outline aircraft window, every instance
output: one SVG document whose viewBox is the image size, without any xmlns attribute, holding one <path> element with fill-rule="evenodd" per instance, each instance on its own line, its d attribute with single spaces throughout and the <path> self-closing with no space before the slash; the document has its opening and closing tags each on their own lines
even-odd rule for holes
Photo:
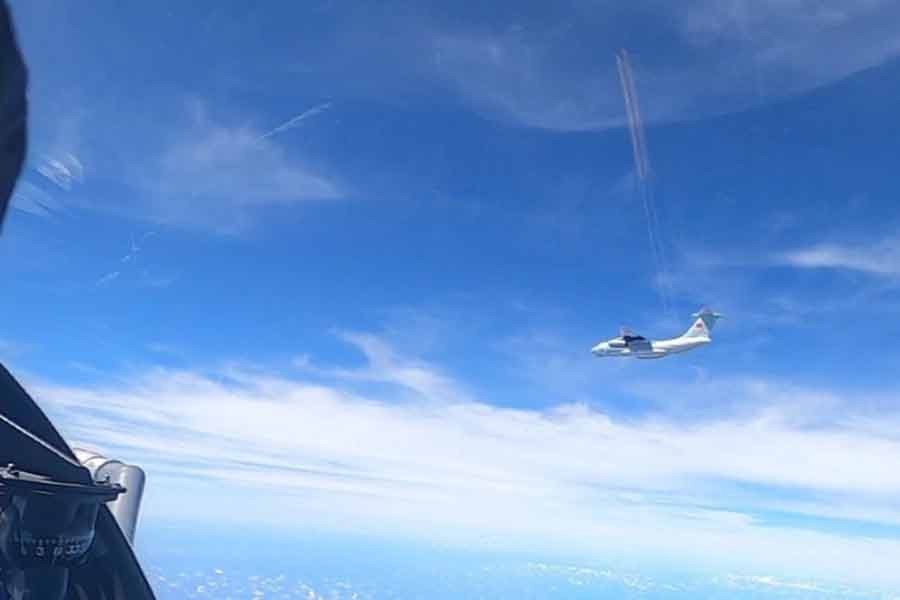
<svg viewBox="0 0 900 600">
<path fill-rule="evenodd" d="M 0 598 L 125 600 L 466 598 L 883 598 L 900 596 L 900 406 L 896 350 L 861 351 L 845 339 L 892 339 L 900 334 L 900 183 L 897 178 L 900 3 L 880 0 L 534 2 L 209 0 L 155 2 L 0 0 Z"/>
</svg>

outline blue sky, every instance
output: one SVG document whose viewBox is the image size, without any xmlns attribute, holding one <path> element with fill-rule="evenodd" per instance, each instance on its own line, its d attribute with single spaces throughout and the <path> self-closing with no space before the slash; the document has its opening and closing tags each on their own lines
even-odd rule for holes
<svg viewBox="0 0 900 600">
<path fill-rule="evenodd" d="M 887 3 L 725 3 L 691 0 L 675 8 L 644 1 L 618 7 L 587 2 L 493 4 L 489 7 L 393 2 L 374 7 L 335 2 L 248 6 L 232 3 L 171 3 L 137 11 L 103 1 L 90 13 L 41 1 L 11 3 L 31 73 L 32 147 L 0 243 L 7 284 L 1 297 L 0 357 L 27 383 L 69 439 L 142 463 L 150 475 L 146 523 L 254 519 L 278 507 L 331 531 L 541 547 L 582 555 L 629 556 L 636 562 L 720 565 L 752 572 L 859 578 L 897 583 L 900 404 L 896 392 L 900 247 L 893 166 L 897 148 L 895 7 Z M 651 337 L 679 333 L 702 303 L 727 314 L 710 347 L 665 361 L 625 363 L 592 359 L 587 349 L 625 324 Z M 648 245 L 614 55 L 623 46 L 632 56 L 647 134 L 667 270 L 657 271 Z M 165 493 L 167 485 L 185 486 L 210 504 L 197 511 Z M 662 277 L 670 288 L 671 311 L 663 311 L 655 286 Z M 235 510 L 252 499 L 260 514 Z"/>
</svg>

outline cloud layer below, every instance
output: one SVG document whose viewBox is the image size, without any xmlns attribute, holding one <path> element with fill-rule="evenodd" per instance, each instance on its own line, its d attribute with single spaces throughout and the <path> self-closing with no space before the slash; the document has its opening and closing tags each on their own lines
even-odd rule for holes
<svg viewBox="0 0 900 600">
<path fill-rule="evenodd" d="M 31 387 L 70 439 L 143 464 L 150 473 L 153 489 L 147 511 L 168 518 L 263 520 L 284 510 L 322 526 L 471 541 L 479 536 L 500 536 L 508 545 L 526 540 L 532 547 L 648 555 L 676 560 L 688 553 L 704 564 L 771 569 L 784 573 L 890 579 L 900 544 L 891 539 L 829 532 L 829 520 L 900 526 L 900 516 L 892 501 L 900 491 L 900 440 L 885 426 L 860 417 L 813 423 L 779 407 L 779 398 L 797 397 L 798 389 L 780 384 L 725 380 L 703 392 L 726 402 L 731 395 L 758 396 L 762 408 L 755 413 L 688 422 L 649 416 L 620 421 L 582 404 L 563 404 L 543 411 L 499 408 L 478 400 L 436 366 L 397 354 L 384 341 L 366 334 L 345 337 L 368 357 L 365 365 L 355 369 L 314 367 L 305 359 L 292 376 L 234 367 L 206 373 L 153 369 L 123 384 L 76 388 L 39 382 Z M 843 400 L 812 390 L 799 390 L 807 406 L 818 397 L 830 409 Z M 192 490 L 194 509 L 167 496 L 166 487 Z M 768 522 L 771 514 L 798 514 L 805 526 Z M 649 394 L 697 393 L 698 389 L 662 386 Z"/>
</svg>

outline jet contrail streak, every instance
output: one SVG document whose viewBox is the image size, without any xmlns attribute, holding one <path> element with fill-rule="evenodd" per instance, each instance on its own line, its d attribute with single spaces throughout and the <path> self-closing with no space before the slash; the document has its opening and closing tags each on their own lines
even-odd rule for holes
<svg viewBox="0 0 900 600">
<path fill-rule="evenodd" d="M 305 120 L 316 115 L 322 113 L 330 107 L 332 103 L 328 102 L 316 106 L 307 110 L 260 136 L 259 140 L 265 139 L 279 133 L 289 130 L 298 126 Z"/>
<path fill-rule="evenodd" d="M 658 277 L 656 282 L 665 314 L 669 313 L 667 264 L 664 245 L 662 241 L 652 185 L 652 176 L 637 93 L 629 58 L 626 50 L 622 49 L 616 55 L 617 65 L 628 121 L 639 191 L 647 223 L 648 236 Z"/>
<path fill-rule="evenodd" d="M 130 250 L 126 255 L 121 258 L 120 262 L 127 262 L 137 257 L 138 253 L 142 250 L 144 242 L 150 237 L 156 235 L 156 231 L 146 231 L 141 237 L 139 241 L 136 241 L 132 235 Z"/>
<path fill-rule="evenodd" d="M 119 277 L 120 273 L 119 271 L 114 271 L 109 273 L 108 273 L 96 281 L 96 286 L 101 286 L 114 280 Z"/>
<path fill-rule="evenodd" d="M 644 180 L 650 175 L 649 164 L 644 137 L 642 121 L 637 94 L 629 59 L 625 50 L 621 50 L 617 57 L 617 61 L 629 125 L 636 168 L 639 179 Z"/>
</svg>

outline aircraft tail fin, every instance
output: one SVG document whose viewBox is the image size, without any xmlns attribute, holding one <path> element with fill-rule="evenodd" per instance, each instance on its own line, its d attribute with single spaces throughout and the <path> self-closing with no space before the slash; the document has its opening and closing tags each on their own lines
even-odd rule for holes
<svg viewBox="0 0 900 600">
<path fill-rule="evenodd" d="M 722 318 L 722 315 L 704 307 L 699 311 L 691 316 L 696 317 L 692 325 L 682 336 L 687 338 L 710 337 L 710 333 L 718 319 Z"/>
</svg>

